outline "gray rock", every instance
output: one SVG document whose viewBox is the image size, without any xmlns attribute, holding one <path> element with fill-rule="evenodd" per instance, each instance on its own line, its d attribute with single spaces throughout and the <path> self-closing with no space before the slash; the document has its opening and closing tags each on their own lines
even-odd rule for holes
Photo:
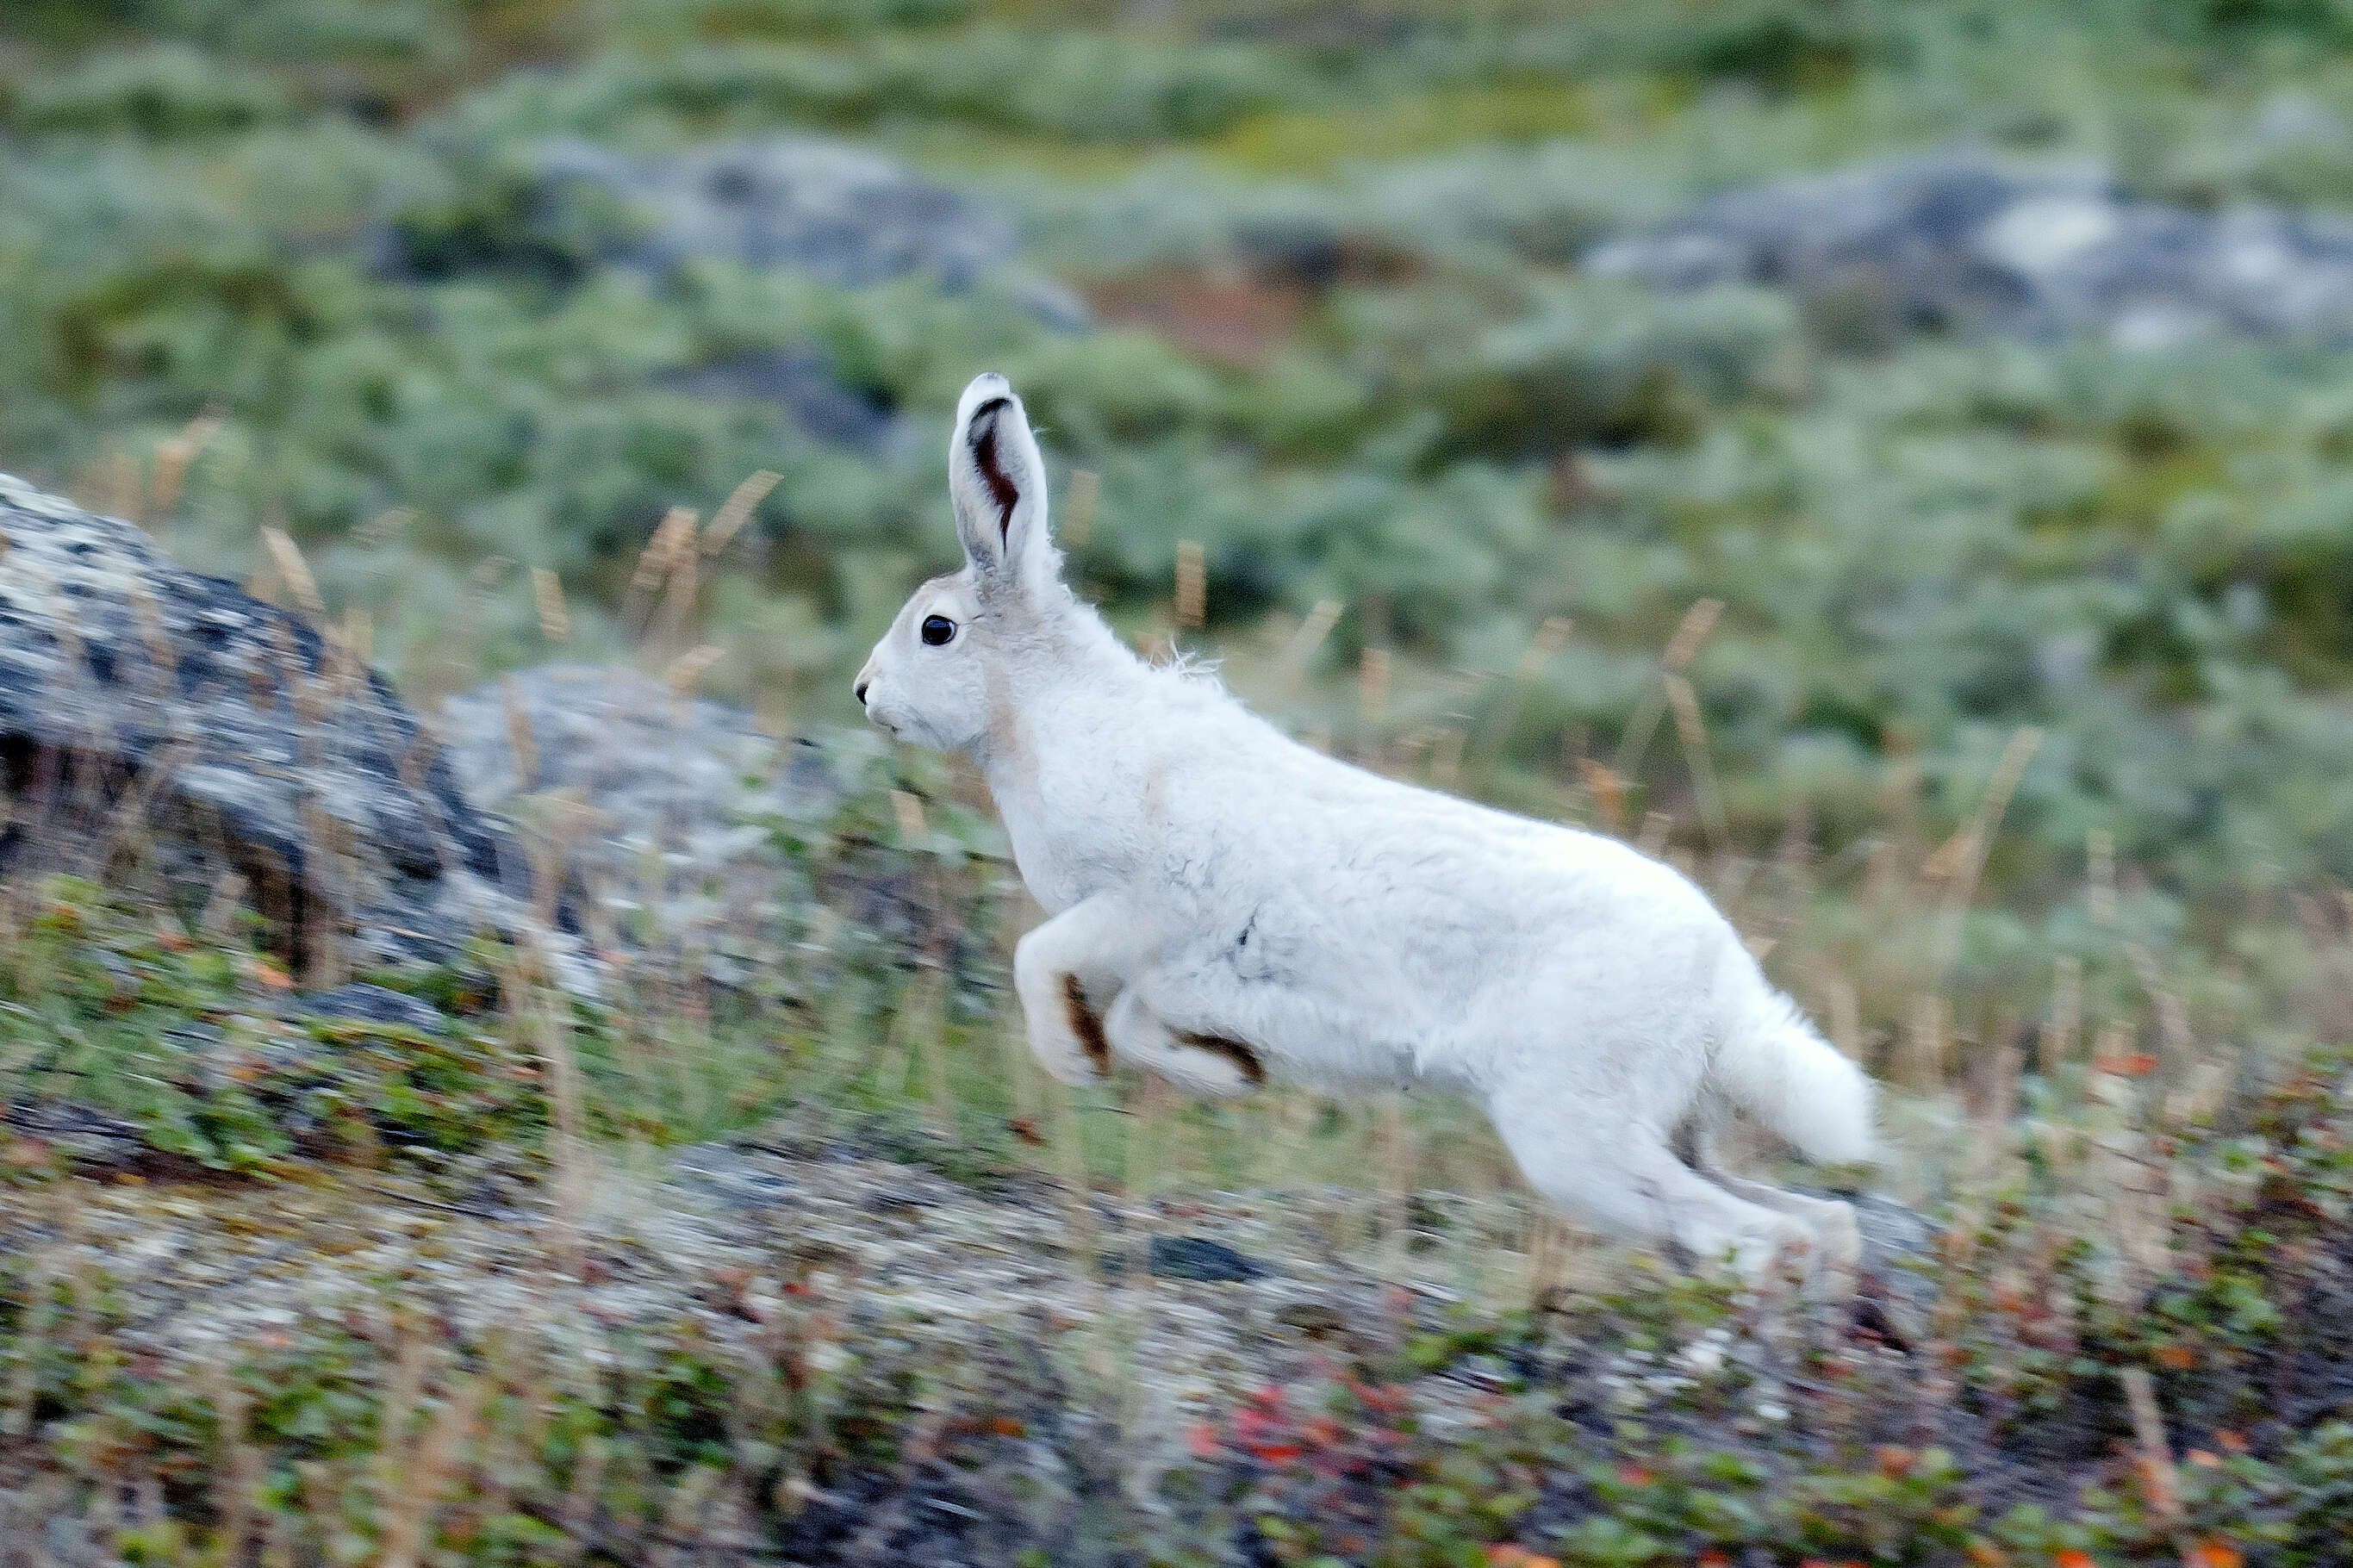
<svg viewBox="0 0 2353 1568">
<path fill-rule="evenodd" d="M 541 153 L 542 178 L 554 190 L 571 184 L 619 198 L 645 220 L 628 258 L 665 268 L 690 258 L 724 258 L 755 268 L 785 268 L 845 287 L 862 287 L 918 270 L 934 272 L 949 289 L 969 288 L 986 271 L 1013 256 L 1016 238 L 1010 226 L 942 187 L 916 178 L 890 158 L 851 146 L 810 138 L 730 142 L 664 158 L 637 160 L 586 141 L 554 142 Z"/>
<path fill-rule="evenodd" d="M 964 292 L 994 275 L 1043 319 L 1069 329 L 1085 324 L 1085 307 L 1067 291 L 1013 268 L 1018 238 L 1010 224 L 946 188 L 916 176 L 894 160 L 863 148 L 812 138 L 773 138 L 724 142 L 665 158 L 634 159 L 586 141 L 551 142 L 539 156 L 544 200 L 618 203 L 638 219 L 634 234 L 620 237 L 612 258 L 665 272 L 691 258 L 724 259 L 754 269 L 786 268 L 843 287 L 865 287 L 912 273 L 928 273 L 946 293 Z"/>
<path fill-rule="evenodd" d="M 1154 1236 L 1149 1247 L 1149 1271 L 1155 1277 L 1200 1282 L 1249 1282 L 1271 1273 L 1267 1266 L 1224 1244 L 1205 1237 Z"/>
<path fill-rule="evenodd" d="M 801 429 L 818 439 L 875 455 L 895 455 L 904 427 L 886 401 L 851 389 L 839 382 L 824 356 L 812 350 L 786 349 L 730 357 L 689 369 L 668 371 L 657 376 L 657 384 L 694 396 L 752 399 L 788 410 Z"/>
<path fill-rule="evenodd" d="M 399 1026 L 428 1033 L 442 1033 L 448 1022 L 438 1009 L 421 999 L 371 983 L 352 983 L 327 991 L 310 993 L 296 997 L 285 1010 L 293 1016 Z"/>
<path fill-rule="evenodd" d="M 2152 346 L 2219 334 L 2353 342 L 2353 226 L 2256 205 L 2210 214 L 2131 197 L 2098 166 L 2030 166 L 1965 156 L 1885 164 L 1736 192 L 1706 203 L 1653 234 L 1608 242 L 1588 255 L 1587 269 L 1680 290 L 1731 282 L 1782 288 L 1838 313 L 1842 331 L 1868 336 L 1946 329 L 2040 337 L 2090 333 L 2128 346 Z"/>
<path fill-rule="evenodd" d="M 710 700 L 681 698 L 661 683 L 629 668 L 573 665 L 530 669 L 445 701 L 441 721 L 459 775 L 471 797 L 532 824 L 559 845 L 567 875 L 582 885 L 584 918 L 599 944 L 638 948 L 689 944 L 705 952 L 716 977 L 737 978 L 776 957 L 766 946 L 787 865 L 760 819 L 813 810 L 811 795 L 831 796 L 830 775 L 787 766 L 787 747 L 757 729 L 748 713 Z M 529 734 L 529 758 L 516 754 L 518 725 Z"/>
<path fill-rule="evenodd" d="M 447 959 L 481 929 L 512 930 L 526 915 L 501 889 L 521 887 L 523 870 L 499 828 L 467 802 L 445 755 L 378 674 L 339 658 L 309 624 L 222 581 L 176 568 L 141 531 L 0 476 L 0 744 L 12 816 L 0 833 L 0 870 L 12 875 L 54 868 L 102 878 L 142 867 L 195 905 L 240 882 L 277 947 L 305 967 L 332 942 L 353 961 L 372 963 Z"/>
</svg>

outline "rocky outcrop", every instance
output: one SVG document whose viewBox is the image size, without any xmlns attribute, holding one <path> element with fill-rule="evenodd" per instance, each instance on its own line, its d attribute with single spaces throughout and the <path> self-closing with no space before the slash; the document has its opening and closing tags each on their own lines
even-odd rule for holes
<svg viewBox="0 0 2353 1568">
<path fill-rule="evenodd" d="M 364 964 L 447 959 L 475 931 L 514 927 L 524 870 L 497 826 L 467 803 L 445 754 L 379 676 L 330 645 L 311 626 L 227 583 L 174 566 L 140 530 L 0 477 L 0 746 L 9 816 L 0 835 L 0 872 L 12 878 L 52 868 L 104 879 L 152 879 L 185 908 L 236 894 L 264 920 L 270 942 L 308 974 L 328 960 Z"/>
<path fill-rule="evenodd" d="M 575 879 L 585 922 L 599 945 L 639 950 L 692 947 L 721 977 L 739 979 L 777 958 L 773 947 L 788 868 L 763 821 L 828 808 L 837 792 L 821 768 L 788 769 L 780 742 L 757 730 L 748 714 L 717 701 L 684 697 L 629 667 L 571 665 L 526 669 L 444 703 L 440 719 L 460 781 L 470 797 L 514 817 L 559 847 L 567 876 Z"/>
<path fill-rule="evenodd" d="M 1075 296 L 1018 265 L 1019 235 L 1005 217 L 870 149 L 813 136 L 737 138 L 666 155 L 633 156 L 586 140 L 561 137 L 541 145 L 507 170 L 473 175 L 481 187 L 463 199 L 405 210 L 377 237 L 378 266 L 395 275 L 431 280 L 476 270 L 529 275 L 560 285 L 575 282 L 597 266 L 618 265 L 665 275 L 694 260 L 723 260 L 754 271 L 786 270 L 841 288 L 864 288 L 918 273 L 951 295 L 993 281 L 1056 325 L 1083 326 L 1086 308 Z"/>
<path fill-rule="evenodd" d="M 950 292 L 965 289 L 1014 256 L 1017 239 L 1009 225 L 947 189 L 914 176 L 894 161 L 869 151 L 814 138 L 778 138 L 724 142 L 664 158 L 635 159 L 585 141 L 552 142 L 540 155 L 540 178 L 546 199 L 616 200 L 642 221 L 635 236 L 616 237 L 615 258 L 664 270 L 691 258 L 723 258 L 754 269 L 788 268 L 843 287 L 862 287 L 916 271 L 932 274 Z"/>
<path fill-rule="evenodd" d="M 463 195 L 400 212 L 375 237 L 376 268 L 390 276 L 433 282 L 466 273 L 528 277 L 562 289 L 613 266 L 667 279 L 693 261 L 720 260 L 753 271 L 786 271 L 851 289 L 919 275 L 947 295 L 987 284 L 1050 327 L 1075 331 L 1089 324 L 1088 309 L 1076 294 L 1020 264 L 1015 226 L 964 195 L 867 148 L 806 136 L 736 139 L 662 156 L 632 156 L 580 138 L 555 138 L 493 172 L 475 170 Z M 902 426 L 887 401 L 841 379 L 826 355 L 807 344 L 753 349 L 659 374 L 659 384 L 691 395 L 765 403 L 786 411 L 808 436 L 876 455 L 901 456 Z"/>
<path fill-rule="evenodd" d="M 518 825 L 539 864 L 561 866 L 566 903 L 597 948 L 627 954 L 635 969 L 667 966 L 732 989 L 780 981 L 801 968 L 797 947 L 821 906 L 893 962 L 922 954 L 976 982 L 997 963 L 983 912 L 994 901 L 982 879 L 942 875 L 931 851 L 892 839 L 888 745 L 870 729 L 784 742 L 764 731 L 749 712 L 723 702 L 684 696 L 629 667 L 570 665 L 524 669 L 445 702 L 438 719 L 467 797 Z"/>
<path fill-rule="evenodd" d="M 2353 342 L 2353 225 L 2261 206 L 2207 213 L 2132 197 L 2099 166 L 2037 167 L 1956 156 L 1894 163 L 1739 190 L 1704 204 L 1654 234 L 1608 242 L 1587 257 L 1587 269 L 1682 290 L 1733 281 L 1784 289 L 1814 304 L 1833 332 L 1863 342 L 1905 331 L 1962 330 L 2030 336 L 2094 335 L 2144 348 L 2219 334 Z"/>
</svg>

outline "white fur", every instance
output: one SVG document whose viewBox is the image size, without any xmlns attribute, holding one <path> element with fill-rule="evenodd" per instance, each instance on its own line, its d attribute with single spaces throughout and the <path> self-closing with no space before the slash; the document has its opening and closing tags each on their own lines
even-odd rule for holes
<svg viewBox="0 0 2353 1568">
<path fill-rule="evenodd" d="M 1067 1082 L 1096 1077 L 1087 1026 L 1114 1053 L 1206 1095 L 1252 1087 L 1238 1042 L 1273 1077 L 1332 1087 L 1435 1084 L 1481 1101 L 1534 1186 L 1583 1221 L 1760 1272 L 1788 1251 L 1843 1269 L 1854 1261 L 1856 1233 L 1847 1207 L 1737 1180 L 1715 1170 L 1703 1134 L 1717 1111 L 1741 1108 L 1817 1158 L 1860 1161 L 1872 1152 L 1872 1087 L 1767 981 L 1732 928 L 1691 881 L 1618 840 L 1502 813 L 1367 773 L 1303 747 L 1245 710 L 1208 675 L 1141 661 L 1062 584 L 1048 530 L 1044 464 L 1004 378 L 982 375 L 965 392 L 950 451 L 950 489 L 966 566 L 920 586 L 872 653 L 857 683 L 871 719 L 898 737 L 972 754 L 984 769 L 1027 886 L 1051 917 L 1019 942 L 1015 977 L 1036 1057 Z M 934 614 L 955 623 L 952 641 L 926 647 L 918 630 Z"/>
</svg>

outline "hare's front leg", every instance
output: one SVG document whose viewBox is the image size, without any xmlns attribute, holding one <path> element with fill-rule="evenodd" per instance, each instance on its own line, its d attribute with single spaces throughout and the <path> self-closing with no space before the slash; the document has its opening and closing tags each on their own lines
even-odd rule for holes
<svg viewBox="0 0 2353 1568">
<path fill-rule="evenodd" d="M 1078 903 L 1026 933 L 1017 944 L 1014 965 L 1016 990 L 1024 1010 L 1030 1050 L 1047 1072 L 1066 1084 L 1079 1087 L 1109 1076 L 1113 1050 L 1103 1021 L 1103 1009 L 1118 994 L 1137 963 L 1145 934 L 1122 900 L 1101 893 Z"/>
<path fill-rule="evenodd" d="M 1191 1093 L 1212 1098 L 1229 1098 L 1248 1092 L 1262 1085 L 1266 1074 L 1258 1055 L 1244 1043 L 1221 1036 L 1173 1029 L 1149 1009 L 1134 985 L 1122 989 L 1104 1020 L 1104 1027 L 1113 1051 L 1120 1058 L 1153 1072 Z"/>
</svg>

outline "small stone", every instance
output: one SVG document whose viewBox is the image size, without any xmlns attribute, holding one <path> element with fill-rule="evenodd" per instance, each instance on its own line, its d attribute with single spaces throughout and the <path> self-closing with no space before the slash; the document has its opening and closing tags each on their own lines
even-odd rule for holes
<svg viewBox="0 0 2353 1568">
<path fill-rule="evenodd" d="M 1150 1243 L 1149 1269 L 1155 1277 L 1198 1282 L 1246 1282 L 1262 1278 L 1271 1271 L 1266 1266 L 1223 1244 L 1204 1237 L 1155 1236 Z"/>
<path fill-rule="evenodd" d="M 332 1019 L 397 1026 L 434 1034 L 446 1028 L 447 1021 L 439 1011 L 425 1001 L 374 984 L 355 982 L 325 992 L 306 994 L 294 998 L 287 1009 L 297 1017 Z"/>
</svg>

